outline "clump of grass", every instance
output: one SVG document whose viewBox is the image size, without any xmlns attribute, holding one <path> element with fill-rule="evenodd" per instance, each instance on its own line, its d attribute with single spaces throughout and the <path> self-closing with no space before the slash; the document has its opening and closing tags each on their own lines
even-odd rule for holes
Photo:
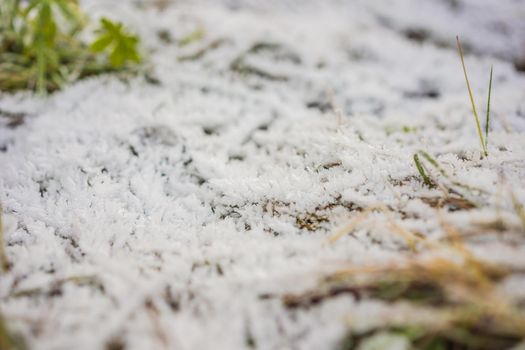
<svg viewBox="0 0 525 350">
<path fill-rule="evenodd" d="M 491 67 L 490 75 L 488 96 L 487 107 L 485 131 L 485 138 L 483 135 L 482 129 L 480 123 L 471 87 L 469 81 L 465 63 L 464 58 L 462 47 L 459 40 L 458 35 L 456 38 L 458 51 L 460 56 L 462 66 L 469 96 L 472 107 L 473 114 L 475 119 L 477 130 L 480 141 L 482 152 L 484 156 L 488 156 L 488 139 L 490 116 L 490 106 L 492 83 L 493 71 L 493 67 Z"/>
<path fill-rule="evenodd" d="M 462 257 L 463 261 L 452 261 L 438 257 L 431 259 L 415 259 L 397 266 L 373 266 L 343 270 L 326 278 L 321 287 L 317 290 L 298 295 L 284 295 L 283 304 L 289 308 L 307 308 L 319 303 L 328 298 L 343 294 L 352 294 L 357 300 L 366 299 L 377 299 L 391 304 L 408 303 L 414 307 L 414 313 L 421 312 L 425 317 L 414 317 L 414 321 L 407 321 L 403 318 L 398 318 L 364 331 L 350 331 L 345 343 L 345 349 L 357 349 L 362 342 L 380 332 L 392 332 L 404 336 L 414 349 L 435 349 L 430 344 L 439 343 L 455 349 L 506 349 L 525 340 L 525 316 L 518 306 L 518 302 L 501 294 L 496 284 L 512 273 L 509 269 L 481 262 L 459 248 L 454 251 Z M 409 329 L 415 333 L 407 333 Z"/>
<path fill-rule="evenodd" d="M 525 317 L 514 302 L 503 297 L 496 291 L 495 283 L 501 280 L 507 273 L 491 269 L 485 270 L 486 266 L 471 262 L 457 264 L 441 259 L 437 259 L 432 261 L 394 269 L 388 268 L 373 274 L 358 284 L 373 292 L 368 296 L 391 303 L 404 300 L 415 306 L 414 312 L 422 311 L 431 317 L 424 322 L 396 321 L 367 331 L 372 334 L 378 331 L 387 331 L 407 329 L 417 330 L 417 334 L 404 334 L 415 349 L 433 349 L 427 344 L 440 343 L 450 348 L 469 349 L 507 349 L 525 340 Z M 364 336 L 358 332 L 351 334 L 355 337 Z M 343 277 L 343 281 L 350 276 Z"/>
<path fill-rule="evenodd" d="M 35 90 L 41 93 L 55 91 L 72 81 L 92 75 L 122 70 L 128 67 L 128 62 L 137 63 L 141 60 L 137 48 L 138 38 L 124 30 L 122 24 L 103 19 L 101 23 L 101 28 L 95 41 L 91 46 L 79 39 L 79 35 L 84 29 L 88 18 L 81 10 L 76 0 L 4 0 L 0 6 L 0 90 L 11 92 L 23 89 Z"/>
<path fill-rule="evenodd" d="M 452 194 L 458 195 L 461 199 L 466 201 L 463 204 L 475 207 L 479 206 L 473 198 L 474 193 L 479 194 L 485 193 L 483 190 L 462 183 L 453 179 L 445 170 L 434 157 L 431 156 L 428 152 L 421 150 L 413 155 L 414 162 L 419 173 L 423 181 L 423 183 L 429 187 L 438 187 L 444 192 L 447 198 Z M 437 171 L 443 181 L 438 181 L 438 179 L 431 176 L 430 171 L 425 166 L 423 160 L 430 166 Z"/>
<path fill-rule="evenodd" d="M 467 350 L 500 350 L 504 349 L 511 350 L 516 350 L 521 349 L 519 342 L 520 338 L 513 337 L 505 334 L 481 335 L 474 329 L 465 328 L 460 325 L 452 325 L 448 327 L 439 327 L 431 328 L 418 325 L 400 323 L 386 327 L 379 327 L 363 332 L 350 333 L 341 343 L 340 350 L 385 349 L 392 347 L 399 348 L 394 346 L 395 343 L 409 344 L 410 347 L 404 349 L 431 350 L 444 350 L 448 349 Z"/>
<path fill-rule="evenodd" d="M 380 300 L 394 307 L 398 305 L 403 310 L 411 310 L 413 316 L 394 314 L 365 329 L 353 327 L 350 317 L 348 334 L 340 343 L 340 349 L 353 350 L 389 348 L 393 344 L 405 344 L 407 349 L 422 349 L 426 350 L 447 349 L 482 350 L 517 349 L 525 343 L 525 310 L 519 296 L 508 295 L 500 287 L 502 282 L 523 270 L 507 265 L 499 265 L 483 261 L 470 251 L 462 238 L 462 232 L 440 216 L 440 222 L 448 239 L 437 241 L 419 237 L 420 247 L 424 249 L 421 254 L 412 255 L 402 263 L 344 268 L 325 277 L 315 289 L 299 294 L 287 294 L 281 299 L 286 308 L 309 308 L 333 297 L 350 294 L 357 300 Z M 437 168 L 441 168 L 440 173 L 445 177 L 449 176 L 429 154 L 420 156 Z M 523 209 L 514 197 L 513 201 L 516 211 L 523 213 Z"/>
</svg>

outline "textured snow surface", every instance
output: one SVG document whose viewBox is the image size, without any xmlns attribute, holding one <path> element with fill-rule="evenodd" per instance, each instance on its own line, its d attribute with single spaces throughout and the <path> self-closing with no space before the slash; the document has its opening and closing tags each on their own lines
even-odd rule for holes
<svg viewBox="0 0 525 350">
<path fill-rule="evenodd" d="M 104 15 L 120 19 L 141 35 L 151 70 L 147 78 L 102 77 L 79 82 L 45 100 L 26 94 L 0 97 L 0 199 L 3 205 L 7 252 L 13 268 L 0 279 L 0 302 L 3 312 L 29 340 L 32 349 L 117 349 L 120 343 L 127 349 L 242 349 L 256 343 L 257 349 L 331 349 L 344 336 L 348 317 L 365 326 L 383 317 L 388 308 L 376 302 L 357 302 L 351 295 L 339 296 L 307 310 L 287 311 L 276 296 L 311 289 L 323 275 L 345 266 L 400 261 L 407 254 L 403 240 L 391 233 L 387 215 L 377 211 L 353 233 L 330 245 L 327 239 L 361 210 L 379 204 L 388 206 L 397 224 L 435 239 L 442 237 L 441 217 L 463 229 L 501 217 L 518 231 L 520 224 L 509 199 L 508 188 L 525 203 L 525 75 L 516 71 L 513 62 L 525 55 L 524 1 L 469 0 L 445 1 L 396 0 L 352 1 L 178 1 L 159 12 L 162 3 L 86 0 L 81 3 L 94 17 Z M 440 190 L 423 187 L 411 157 L 419 149 L 433 154 L 456 181 L 484 190 L 473 197 L 480 209 L 441 212 L 441 216 L 420 198 L 444 196 Z M 459 33 L 469 53 L 466 62 L 480 114 L 484 115 L 490 66 L 494 64 L 493 117 L 488 159 L 480 159 L 479 143 L 454 42 Z M 525 266 L 525 245 L 488 239 L 472 246 L 480 257 L 517 266 Z M 176 42 L 201 27 L 205 37 L 182 48 Z M 26 114 L 23 125 L 11 126 L 6 112 Z M 523 289 L 524 283 L 518 279 L 513 290 Z"/>
</svg>

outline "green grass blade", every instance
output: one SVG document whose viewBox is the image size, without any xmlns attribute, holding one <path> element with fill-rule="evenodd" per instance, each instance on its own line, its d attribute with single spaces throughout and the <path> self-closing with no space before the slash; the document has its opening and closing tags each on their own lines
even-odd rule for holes
<svg viewBox="0 0 525 350">
<path fill-rule="evenodd" d="M 482 150 L 485 156 L 488 156 L 488 153 L 486 149 L 485 144 L 483 140 L 483 135 L 480 124 L 478 115 L 473 96 L 469 81 L 464 59 L 463 51 L 458 36 L 457 37 L 457 46 L 460 57 L 465 78 L 470 99 L 472 105 L 473 113 L 475 118 L 477 129 L 481 144 Z"/>
<path fill-rule="evenodd" d="M 491 67 L 489 85 L 488 95 L 487 110 L 486 116 L 485 135 L 485 149 L 489 148 L 488 147 L 488 136 L 489 132 L 490 114 L 491 91 L 492 89 L 493 69 L 493 67 Z"/>
<path fill-rule="evenodd" d="M 179 47 L 183 47 L 187 46 L 192 43 L 200 40 L 204 37 L 205 33 L 204 29 L 200 26 L 198 29 L 186 36 L 181 39 L 178 45 Z"/>
<path fill-rule="evenodd" d="M 441 173 L 441 175 L 448 179 L 449 179 L 449 177 L 447 173 L 445 171 L 439 164 L 436 159 L 435 159 L 428 154 L 428 153 L 424 151 L 420 151 L 421 155 L 433 166 Z"/>
<path fill-rule="evenodd" d="M 432 183 L 429 177 L 426 173 L 423 166 L 420 161 L 419 158 L 418 154 L 414 154 L 413 158 L 417 169 L 420 175 L 423 179 L 424 184 L 430 187 L 432 186 Z"/>
</svg>

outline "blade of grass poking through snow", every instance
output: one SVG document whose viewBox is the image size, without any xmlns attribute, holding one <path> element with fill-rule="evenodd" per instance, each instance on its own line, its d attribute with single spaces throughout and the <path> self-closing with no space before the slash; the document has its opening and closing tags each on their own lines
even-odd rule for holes
<svg viewBox="0 0 525 350">
<path fill-rule="evenodd" d="M 448 174 L 445 171 L 439 164 L 436 159 L 435 159 L 428 154 L 428 153 L 424 151 L 420 151 L 421 155 L 433 166 L 441 173 L 441 175 L 448 179 L 449 178 Z"/>
<path fill-rule="evenodd" d="M 478 195 L 486 192 L 479 188 L 462 183 L 455 180 L 450 176 L 438 162 L 435 158 L 434 158 L 428 153 L 424 151 L 419 151 L 423 158 L 428 161 L 430 165 L 436 169 L 448 182 L 447 189 L 451 190 L 466 200 L 471 204 L 477 207 L 481 206 L 480 205 L 479 201 L 475 199 L 476 195 L 473 195 L 475 191 Z"/>
<path fill-rule="evenodd" d="M 465 189 L 471 191 L 475 191 L 480 193 L 484 193 L 487 192 L 479 188 L 461 183 L 452 179 L 452 178 L 444 169 L 438 162 L 435 158 L 434 158 L 428 153 L 424 151 L 420 151 L 419 153 L 437 170 L 438 170 L 440 174 L 448 180 L 449 180 L 451 184 Z"/>
<path fill-rule="evenodd" d="M 489 83 L 488 96 L 487 109 L 486 116 L 485 135 L 485 147 L 487 150 L 488 146 L 488 136 L 489 132 L 490 114 L 490 110 L 491 94 L 492 86 L 493 70 L 493 66 L 491 66 L 490 76 Z"/>
<path fill-rule="evenodd" d="M 475 104 L 466 69 L 463 52 L 458 36 L 456 36 L 458 50 L 461 60 L 463 70 L 471 103 L 474 116 L 481 145 L 484 156 L 488 156 L 488 152 L 487 152 L 483 138 L 483 134 L 481 128 L 477 111 Z"/>
<path fill-rule="evenodd" d="M 204 38 L 205 32 L 203 28 L 199 27 L 194 31 L 181 39 L 178 45 L 179 47 L 183 47 L 187 46 L 192 43 L 200 40 Z"/>
<path fill-rule="evenodd" d="M 426 173 L 422 164 L 421 163 L 417 154 L 414 154 L 413 158 L 417 169 L 422 178 L 423 178 L 424 184 L 430 187 L 432 184 L 430 179 Z"/>
</svg>

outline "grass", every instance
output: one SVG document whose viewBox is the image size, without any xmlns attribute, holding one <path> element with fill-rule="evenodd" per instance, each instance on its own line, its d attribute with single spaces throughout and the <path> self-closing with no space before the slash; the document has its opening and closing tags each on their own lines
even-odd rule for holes
<svg viewBox="0 0 525 350">
<path fill-rule="evenodd" d="M 454 206 L 462 208 L 472 208 L 481 206 L 481 196 L 487 192 L 482 189 L 478 188 L 457 181 L 450 176 L 434 157 L 433 157 L 426 151 L 421 150 L 413 155 L 414 162 L 419 174 L 423 180 L 424 184 L 429 187 L 437 187 L 443 192 L 445 197 L 441 202 L 444 204 L 454 204 Z M 439 177 L 432 177 L 429 170 L 424 165 L 423 160 L 438 172 Z M 422 155 L 422 159 L 418 158 Z"/>
<path fill-rule="evenodd" d="M 413 316 L 386 318 L 366 329 L 354 329 L 350 316 L 348 333 L 341 343 L 341 349 L 347 350 L 360 349 L 366 343 L 371 343 L 380 335 L 389 335 L 404 339 L 410 344 L 410 349 L 446 349 L 491 350 L 508 349 L 525 341 L 525 311 L 519 300 L 504 293 L 498 286 L 501 282 L 519 272 L 512 267 L 488 263 L 476 257 L 468 248 L 462 238 L 462 232 L 440 216 L 441 226 L 448 240 L 431 240 L 406 230 L 405 235 L 415 237 L 419 243 L 408 257 L 402 263 L 344 268 L 323 278 L 316 289 L 300 294 L 285 294 L 282 299 L 284 306 L 291 309 L 311 307 L 333 297 L 349 294 L 357 300 L 378 300 L 389 305 L 410 306 Z M 378 208 L 369 208 L 358 214 L 345 231 L 351 230 L 367 216 L 370 211 Z M 334 243 L 342 234 L 336 234 L 330 242 Z"/>
<path fill-rule="evenodd" d="M 521 348 L 525 342 L 525 307 L 520 299 L 500 289 L 501 282 L 523 271 L 511 266 L 488 263 L 474 255 L 463 240 L 469 236 L 445 220 L 444 212 L 436 211 L 446 239 L 432 240 L 423 235 L 400 227 L 395 230 L 392 224 L 392 234 L 398 234 L 402 231 L 402 235 L 412 241 L 409 245 L 411 253 L 403 262 L 396 265 L 376 265 L 346 268 L 325 277 L 316 288 L 305 293 L 284 295 L 282 299 L 284 305 L 289 308 L 309 308 L 333 297 L 349 294 L 358 302 L 362 300 L 376 300 L 392 306 L 403 305 L 412 308 L 412 316 L 387 318 L 364 330 L 354 328 L 350 314 L 348 334 L 340 343 L 340 349 L 347 350 L 370 348 L 387 348 L 400 339 L 409 345 L 409 349 L 431 350 L 440 349 L 493 350 Z M 427 152 L 419 151 L 413 155 L 414 163 L 425 186 L 443 188 L 447 195 L 471 196 L 475 193 L 481 196 L 485 191 L 455 181 L 437 160 Z M 329 241 L 333 243 L 356 228 L 377 208 L 368 208 L 357 214 L 344 229 L 332 236 Z M 512 191 L 509 191 L 512 205 L 525 230 L 525 210 Z M 493 74 L 491 69 L 487 107 L 487 122 L 483 142 L 487 147 L 490 112 L 490 95 Z M 436 177 L 432 177 L 429 169 L 435 169 Z M 500 233 L 489 231 L 493 236 Z M 385 208 L 382 212 L 391 211 Z"/>
<path fill-rule="evenodd" d="M 419 158 L 418 154 L 417 153 L 413 155 L 414 162 L 419 173 L 422 178 L 425 185 L 429 187 L 432 187 L 432 182 L 429 177 L 426 173 L 425 169 Z"/>
<path fill-rule="evenodd" d="M 403 320 L 391 321 L 382 326 L 377 326 L 364 332 L 349 332 L 355 346 L 360 338 L 367 338 L 379 332 L 391 332 L 395 330 L 405 336 L 415 349 L 434 349 L 429 344 L 442 343 L 446 348 L 463 349 L 507 349 L 525 340 L 525 316 L 515 301 L 500 294 L 497 288 L 497 283 L 510 274 L 509 270 L 483 263 L 470 257 L 460 263 L 439 257 L 433 259 L 415 259 L 403 265 L 371 268 L 366 271 L 357 269 L 342 271 L 328 278 L 326 283 L 341 285 L 353 288 L 353 293 L 361 298 L 378 299 L 390 304 L 403 303 L 412 305 L 414 313 L 420 313 L 427 316 L 419 320 L 415 316 L 412 321 Z M 407 334 L 401 330 L 417 330 L 416 334 Z M 355 349 L 353 345 L 346 349 Z"/>
<path fill-rule="evenodd" d="M 138 50 L 138 38 L 124 30 L 122 24 L 104 19 L 100 22 L 100 27 L 95 33 L 95 41 L 90 45 L 79 38 L 83 31 L 88 17 L 83 13 L 76 0 L 31 0 L 27 1 L 5 0 L 0 5 L 0 91 L 12 92 L 25 89 L 37 91 L 42 94 L 60 89 L 68 83 L 88 76 L 123 70 L 131 68 L 130 62 L 134 64 L 141 62 Z"/>
<path fill-rule="evenodd" d="M 205 31 L 203 27 L 200 27 L 186 36 L 182 38 L 178 44 L 179 47 L 184 47 L 189 45 L 195 42 L 203 39 L 205 35 Z"/>
<path fill-rule="evenodd" d="M 493 71 L 493 67 L 491 67 L 489 86 L 486 120 L 485 134 L 485 138 L 484 138 L 477 110 L 472 91 L 469 81 L 462 48 L 458 35 L 456 38 L 457 46 L 461 61 L 463 71 L 471 104 L 473 113 L 480 142 L 483 155 L 486 157 L 488 156 L 488 139 L 490 116 L 490 106 L 492 83 Z"/>
<path fill-rule="evenodd" d="M 496 285 L 513 272 L 503 267 L 487 264 L 473 257 L 464 246 L 456 230 L 449 225 L 442 225 L 450 239 L 446 244 L 432 242 L 395 224 L 392 218 L 392 231 L 405 237 L 412 252 L 417 253 L 421 247 L 428 249 L 442 249 L 450 251 L 455 259 L 421 259 L 417 256 L 403 264 L 395 266 L 376 266 L 354 269 L 344 269 L 327 277 L 319 290 L 300 295 L 286 295 L 283 299 L 285 305 L 291 308 L 311 305 L 331 296 L 349 293 L 359 298 L 376 299 L 390 304 L 406 302 L 432 315 L 433 321 L 425 324 L 414 322 L 402 322 L 370 329 L 363 333 L 350 330 L 345 343 L 345 349 L 355 349 L 366 340 L 380 333 L 394 334 L 406 338 L 416 349 L 498 349 L 513 345 L 525 339 L 525 318 L 515 301 L 501 295 Z M 441 177 L 456 187 L 470 191 L 477 190 L 453 180 L 435 158 L 424 150 L 413 155 L 414 163 L 425 185 L 429 187 L 438 186 L 429 170 L 435 169 Z M 483 135 L 466 70 L 462 49 L 458 39 L 458 47 L 483 153 L 487 157 L 493 70 L 491 67 L 485 130 Z M 136 39 L 119 44 L 118 39 L 110 38 L 112 30 L 119 32 L 118 36 L 123 36 L 120 26 L 107 25 L 103 35 L 91 47 L 92 51 L 102 52 L 111 46 L 115 50 L 121 45 L 132 51 L 130 47 L 136 44 Z M 0 314 L 0 348 L 10 350 L 23 348 L 9 330 L 4 319 Z M 357 215 L 352 223 L 330 240 L 334 242 L 365 219 L 373 210 L 388 214 L 390 210 L 384 207 L 367 209 Z M 37 86 L 48 90 L 48 77 L 46 72 L 46 57 L 42 53 L 42 57 L 37 56 Z M 3 271 L 7 271 L 10 265 L 6 254 L 0 209 L 0 260 Z M 298 219 L 297 224 L 313 230 L 317 221 L 326 220 L 322 217 L 315 218 L 310 215 Z M 82 277 L 60 281 L 60 285 L 69 281 L 80 284 L 97 284 L 95 279 Z M 513 206 L 525 225 L 525 216 L 523 207 L 512 194 Z M 18 292 L 17 297 L 38 295 L 46 291 L 40 288 Z M 158 311 L 151 301 L 146 306 L 153 322 L 157 322 Z M 111 50 L 110 59 L 115 65 L 124 63 L 120 54 Z M 165 336 L 160 330 L 157 335 L 164 343 Z M 198 40 L 199 36 L 195 34 L 190 40 Z M 135 63 L 140 60 L 135 56 Z"/>
</svg>

